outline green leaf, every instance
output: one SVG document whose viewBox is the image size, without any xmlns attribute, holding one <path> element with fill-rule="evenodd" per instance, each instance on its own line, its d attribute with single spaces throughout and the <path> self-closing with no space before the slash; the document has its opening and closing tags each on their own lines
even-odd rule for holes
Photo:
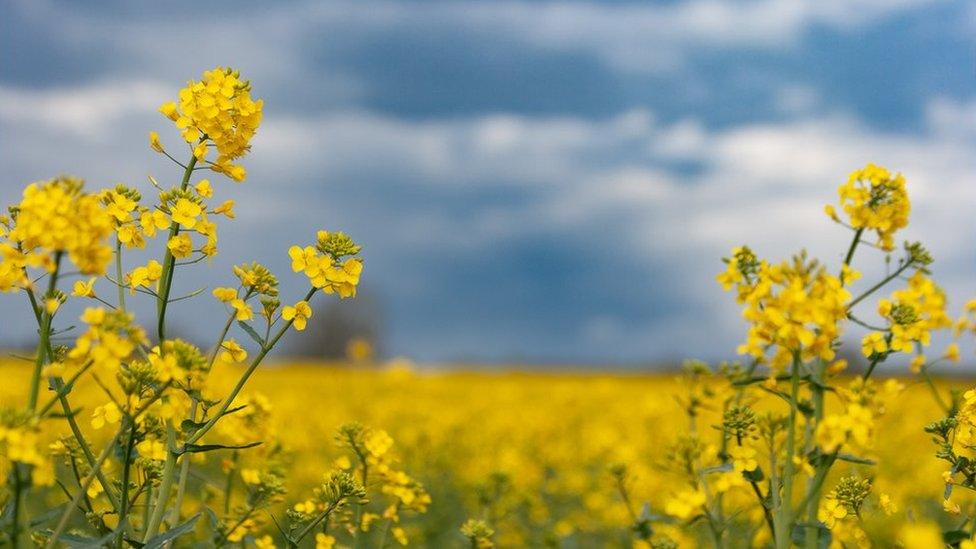
<svg viewBox="0 0 976 549">
<path fill-rule="evenodd" d="M 702 473 L 726 472 L 733 470 L 733 465 L 730 463 L 725 463 L 720 465 L 709 467 L 702 469 Z"/>
<path fill-rule="evenodd" d="M 197 453 L 228 449 L 245 449 L 254 447 L 263 444 L 262 440 L 256 442 L 240 445 L 205 444 L 201 445 L 193 444 L 186 444 L 180 453 Z"/>
<path fill-rule="evenodd" d="M 954 545 L 966 540 L 970 539 L 970 534 L 963 530 L 954 530 L 950 531 L 943 532 L 943 538 L 946 544 Z"/>
<path fill-rule="evenodd" d="M 840 460 L 845 461 L 852 463 L 868 465 L 876 465 L 877 462 L 873 460 L 856 456 L 849 454 L 844 453 L 840 453 L 835 457 Z"/>
<path fill-rule="evenodd" d="M 237 323 L 241 329 L 242 329 L 257 343 L 263 348 L 266 344 L 263 338 L 248 324 L 242 321 L 238 321 Z"/>
<path fill-rule="evenodd" d="M 791 541 L 798 546 L 804 546 L 808 534 L 817 536 L 817 547 L 820 549 L 826 549 L 830 546 L 832 539 L 832 535 L 829 529 L 823 523 L 819 522 L 813 523 L 797 523 L 793 528 L 791 534 Z"/>
<path fill-rule="evenodd" d="M 198 513 L 184 522 L 167 531 L 163 532 L 147 541 L 142 549 L 155 549 L 164 547 L 168 543 L 180 536 L 193 531 L 195 524 L 200 517 L 200 513 Z"/>
<path fill-rule="evenodd" d="M 761 468 L 757 466 L 755 470 L 749 471 L 743 471 L 742 474 L 745 479 L 757 483 L 761 482 L 765 479 L 764 474 Z"/>
<path fill-rule="evenodd" d="M 206 421 L 196 422 L 185 418 L 181 423 L 181 430 L 188 432 L 197 430 L 201 428 L 207 423 Z M 246 408 L 248 405 L 241 405 L 229 409 L 222 413 L 221 417 L 234 413 Z"/>
</svg>

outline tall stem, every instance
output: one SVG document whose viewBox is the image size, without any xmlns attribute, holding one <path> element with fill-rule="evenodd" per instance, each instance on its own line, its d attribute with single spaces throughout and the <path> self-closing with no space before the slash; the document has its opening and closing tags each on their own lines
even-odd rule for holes
<svg viewBox="0 0 976 549">
<path fill-rule="evenodd" d="M 844 260 L 844 264 L 850 266 L 852 260 L 856 249 L 860 241 L 862 236 L 865 229 L 863 227 L 856 230 L 854 237 L 850 245 Z"/>
<path fill-rule="evenodd" d="M 813 424 L 810 429 L 810 436 L 815 438 L 816 428 L 824 417 L 824 391 L 823 387 L 826 364 L 821 361 L 817 366 L 813 375 L 814 379 L 810 386 L 812 394 L 813 416 Z M 819 505 L 821 483 L 816 482 L 816 475 L 808 481 L 805 499 L 806 504 L 809 505 L 807 523 L 816 524 L 818 520 L 817 516 Z M 806 549 L 816 549 L 818 545 L 819 529 L 813 527 L 806 529 L 805 543 Z M 825 469 L 830 466 L 822 460 L 818 465 L 818 469 Z M 798 513 L 803 513 L 803 505 L 798 509 Z M 815 439 L 811 438 L 815 447 Z"/>
<path fill-rule="evenodd" d="M 165 339 L 165 319 L 172 283 L 175 267 L 175 258 L 170 250 L 168 246 L 168 242 L 179 234 L 180 226 L 177 222 L 173 221 L 171 225 L 163 264 L 163 270 L 160 281 L 157 304 L 157 310 L 158 316 L 157 329 L 158 339 L 160 343 Z M 186 167 L 183 176 L 180 189 L 184 191 L 187 187 L 194 168 L 197 162 L 196 156 L 192 156 Z"/>
<path fill-rule="evenodd" d="M 85 478 L 78 490 L 73 499 L 66 508 L 47 544 L 45 549 L 54 549 L 60 536 L 62 534 L 73 511 L 80 501 L 82 497 L 95 479 L 104 463 L 111 453 L 115 445 L 118 441 L 123 431 L 121 426 L 114 437 L 104 449 L 98 457 L 89 473 Z M 109 487 L 104 486 L 107 494 Z"/>
<path fill-rule="evenodd" d="M 123 279 L 122 258 L 122 242 L 117 238 L 116 243 L 115 261 L 116 273 L 118 297 L 118 306 L 119 310 L 124 312 L 126 310 L 125 295 L 125 289 L 122 283 Z"/>
<path fill-rule="evenodd" d="M 40 386 L 41 374 L 47 358 L 53 359 L 49 352 L 50 344 L 50 336 L 53 313 L 47 311 L 44 300 L 52 297 L 57 288 L 57 283 L 63 252 L 55 252 L 54 269 L 50 275 L 46 294 L 42 296 L 42 301 L 39 305 L 39 310 L 34 310 L 40 313 L 39 339 L 37 348 L 35 365 L 32 375 L 28 403 L 28 411 L 34 412 L 36 408 Z M 31 306 L 38 307 L 37 303 Z"/>
<path fill-rule="evenodd" d="M 176 462 L 178 458 L 175 448 L 175 429 L 172 424 L 172 420 L 168 420 L 166 425 L 167 433 L 167 444 L 168 450 L 156 501 L 153 507 L 149 522 L 146 527 L 143 543 L 148 542 L 158 531 L 165 513 L 175 477 Z"/>
<path fill-rule="evenodd" d="M 181 514 L 182 506 L 189 474 L 190 460 L 184 457 L 181 466 L 176 498 L 174 505 L 174 521 L 178 523 L 181 518 Z M 195 397 L 192 401 L 189 417 L 191 421 L 195 420 L 198 403 Z"/>
<path fill-rule="evenodd" d="M 130 421 L 128 436 L 124 456 L 122 480 L 120 500 L 119 523 L 122 525 L 127 518 L 129 510 L 128 499 L 129 483 L 132 461 L 132 454 L 134 449 L 136 433 L 136 425 L 135 421 Z M 121 536 L 116 545 L 121 549 L 123 541 Z"/>
<path fill-rule="evenodd" d="M 778 514 L 776 544 L 779 549 L 787 549 L 790 545 L 790 524 L 792 520 L 792 498 L 795 469 L 793 458 L 795 454 L 796 418 L 798 403 L 799 381 L 799 356 L 795 353 L 791 369 L 791 396 L 788 422 L 783 480 L 783 494 Z"/>
</svg>

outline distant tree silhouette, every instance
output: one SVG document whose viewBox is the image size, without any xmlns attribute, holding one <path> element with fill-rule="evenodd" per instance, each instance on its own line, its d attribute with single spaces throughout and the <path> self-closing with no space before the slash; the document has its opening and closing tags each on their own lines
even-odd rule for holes
<svg viewBox="0 0 976 549">
<path fill-rule="evenodd" d="M 371 348 L 371 357 L 382 356 L 382 337 L 385 326 L 385 320 L 380 298 L 375 294 L 361 289 L 356 299 L 338 300 L 320 301 L 318 306 L 312 302 L 314 312 L 303 338 L 295 338 L 296 343 L 290 351 L 295 355 L 312 358 L 330 360 L 346 360 L 350 348 L 362 348 L 364 342 Z"/>
</svg>

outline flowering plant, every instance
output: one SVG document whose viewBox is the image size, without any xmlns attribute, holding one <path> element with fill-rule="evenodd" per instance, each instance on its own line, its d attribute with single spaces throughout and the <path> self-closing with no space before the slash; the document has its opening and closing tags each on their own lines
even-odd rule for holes
<svg viewBox="0 0 976 549">
<path fill-rule="evenodd" d="M 208 173 L 242 183 L 247 175 L 241 164 L 262 121 L 263 101 L 253 99 L 251 84 L 236 71 L 218 66 L 179 91 L 178 101 L 164 103 L 158 111 L 175 124 L 188 151 L 186 163 L 172 156 L 157 132 L 149 132 L 149 147 L 173 161 L 183 173 L 178 185 L 169 187 L 149 177 L 157 198 L 149 202 L 139 190 L 123 185 L 91 192 L 79 178 L 61 177 L 30 184 L 6 216 L 0 216 L 0 291 L 24 294 L 38 331 L 32 378 L 22 405 L 0 409 L 0 471 L 7 481 L 0 494 L 4 509 L 0 542 L 19 547 L 27 544 L 160 547 L 189 536 L 216 546 L 250 542 L 260 547 L 295 546 L 313 538 L 317 547 L 328 547 L 343 536 L 359 539 L 376 520 L 386 523 L 383 544 L 390 537 L 406 543 L 405 531 L 397 525 L 402 511 L 423 512 L 430 500 L 422 486 L 394 466 L 389 435 L 357 425 L 344 427 L 339 437 L 358 459 L 337 463 L 319 486 L 278 520 L 271 509 L 285 497 L 283 451 L 267 425 L 269 402 L 243 392 L 249 379 L 287 332 L 304 330 L 313 312 L 311 302 L 317 294 L 354 298 L 363 268 L 359 245 L 342 232 L 319 231 L 313 243 L 288 249 L 293 270 L 308 280 L 308 292 L 283 304 L 277 276 L 260 263 L 244 263 L 233 268 L 233 283 L 211 291 L 227 314 L 209 350 L 168 335 L 167 312 L 172 304 L 203 292 L 173 296 L 175 276 L 218 254 L 218 219 L 235 219 L 234 200 L 216 201 L 220 186 L 199 175 Z M 67 300 L 87 300 L 78 336 L 70 339 L 60 312 Z M 91 383 L 102 389 L 103 402 L 87 412 L 72 405 L 73 389 Z M 150 331 L 137 324 L 128 301 L 138 298 L 154 301 L 156 314 Z M 160 239 L 161 257 L 127 269 L 124 252 L 145 247 Z M 214 482 L 211 456 L 222 456 L 223 505 L 213 508 L 208 486 Z M 227 390 L 209 382 L 213 369 L 236 370 L 238 380 Z M 381 516 L 368 510 L 369 500 L 388 504 Z M 114 299 L 102 294 L 96 284 L 112 286 Z M 247 338 L 249 349 L 233 337 L 235 331 Z M 269 535 L 270 521 L 279 527 Z"/>
<path fill-rule="evenodd" d="M 683 535 L 699 533 L 721 548 L 746 535 L 753 545 L 778 547 L 873 546 L 861 517 L 868 511 L 891 515 L 899 512 L 898 501 L 873 489 L 875 427 L 890 401 L 906 388 L 898 379 L 876 380 L 877 367 L 900 354 L 909 355 L 910 369 L 929 387 L 935 399 L 951 417 L 928 427 L 941 443 L 940 457 L 953 464 L 946 476 L 945 509 L 958 513 L 958 507 L 948 499 L 953 485 L 974 486 L 971 437 L 976 397 L 972 390 L 962 401 L 944 396 L 930 378 L 931 368 L 942 361 L 959 361 L 959 346 L 952 342 L 934 360 L 925 353 L 934 332 L 952 327 L 943 290 L 930 277 L 931 254 L 919 243 L 906 242 L 898 254 L 893 235 L 908 224 L 910 205 L 904 177 L 871 164 L 853 172 L 839 190 L 839 207 L 825 206 L 826 215 L 853 234 L 840 264 L 833 269 L 801 252 L 781 263 L 759 258 L 747 245 L 733 249 L 716 281 L 733 292 L 749 327 L 738 352 L 749 360 L 722 365 L 715 371 L 700 361 L 686 364 L 687 393 L 680 399 L 691 428 L 668 450 L 667 465 L 683 482 L 684 489 L 675 490 L 656 513 L 650 505 L 639 515 L 631 505 L 627 468 L 620 464 L 613 471 L 620 492 L 629 509 L 636 537 L 656 547 L 671 547 Z M 868 247 L 878 250 L 886 270 L 875 282 L 856 291 L 861 274 L 853 266 L 858 251 Z M 847 375 L 848 360 L 838 356 L 844 332 L 863 328 L 859 350 L 867 365 L 859 375 Z M 875 318 L 870 320 L 864 306 L 889 285 L 903 284 L 887 297 L 876 299 Z M 722 418 L 713 430 L 702 430 L 700 416 L 710 410 Z M 901 541 L 910 547 L 921 547 L 911 539 L 932 539 L 907 527 Z M 959 542 L 973 535 L 960 529 L 945 536 Z M 965 317 L 956 323 L 956 335 L 975 324 Z"/>
</svg>

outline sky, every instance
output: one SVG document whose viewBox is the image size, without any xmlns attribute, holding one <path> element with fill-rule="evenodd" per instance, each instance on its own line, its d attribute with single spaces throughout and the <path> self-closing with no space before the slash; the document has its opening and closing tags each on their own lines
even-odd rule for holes
<svg viewBox="0 0 976 549">
<path fill-rule="evenodd" d="M 765 258 L 782 259 L 802 248 L 837 267 L 851 235 L 822 214 L 849 172 L 873 161 L 905 174 L 913 202 L 912 224 L 901 238 L 924 241 L 938 260 L 932 269 L 957 308 L 976 293 L 974 238 L 976 197 L 976 9 L 972 3 L 925 0 L 559 1 L 356 1 L 70 2 L 0 0 L 0 203 L 15 202 L 24 184 L 66 172 L 83 177 L 95 188 L 123 182 L 147 190 L 147 174 L 174 185 L 180 170 L 149 149 L 146 135 L 153 129 L 174 149 L 180 136 L 155 109 L 216 64 L 238 68 L 265 102 L 265 117 L 245 164 L 249 178 L 241 185 L 219 180 L 217 197 L 236 199 L 238 219 L 221 226 L 221 251 L 211 267 L 188 274 L 182 290 L 225 284 L 232 264 L 258 259 L 279 272 L 284 297 L 301 295 L 305 281 L 288 269 L 287 246 L 312 241 L 316 229 L 344 230 L 364 245 L 364 291 L 384 311 L 384 352 L 424 361 L 537 362 L 626 364 L 729 357 L 746 330 L 735 302 L 713 282 L 723 254 L 746 242 Z M 0 342 L 24 341 L 31 335 L 21 298 L 0 295 Z M 172 321 L 192 333 L 213 332 L 214 302 L 200 298 L 174 306 Z M 880 272 L 883 257 L 867 250 L 855 263 L 870 277 Z"/>
</svg>

